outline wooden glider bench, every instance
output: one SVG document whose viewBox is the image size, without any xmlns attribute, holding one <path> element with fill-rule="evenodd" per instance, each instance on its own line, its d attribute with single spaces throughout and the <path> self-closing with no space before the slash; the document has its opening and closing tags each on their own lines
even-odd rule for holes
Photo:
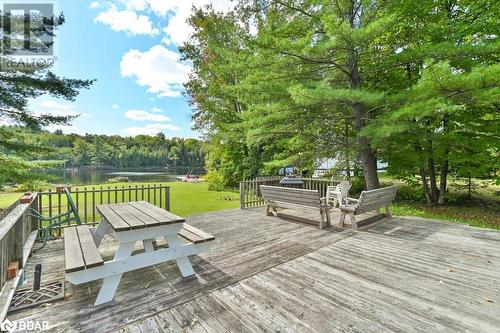
<svg viewBox="0 0 500 333">
<path fill-rule="evenodd" d="M 394 200 L 399 186 L 391 186 L 373 190 L 363 191 L 361 193 L 359 199 L 347 198 L 347 204 L 340 205 L 341 214 L 340 219 L 339 226 L 343 228 L 346 216 L 349 215 L 352 227 L 358 230 L 358 225 L 354 216 L 373 211 L 379 212 L 380 208 L 385 208 L 386 214 L 382 214 L 381 216 L 387 216 L 392 217 L 389 205 Z"/>
<path fill-rule="evenodd" d="M 73 284 L 79 284 L 100 279 L 104 279 L 115 276 L 120 276 L 125 272 L 150 266 L 171 260 L 175 260 L 180 257 L 197 254 L 205 250 L 209 242 L 214 241 L 216 237 L 183 222 L 183 227 L 177 234 L 188 242 L 181 245 L 172 246 L 150 252 L 146 251 L 129 257 L 104 261 L 100 254 L 92 233 L 88 225 L 81 225 L 64 228 L 65 265 L 66 279 Z M 97 299 L 95 305 L 101 304 Z"/>
<path fill-rule="evenodd" d="M 277 208 L 285 208 L 303 210 L 312 210 L 319 211 L 321 217 L 321 221 L 318 228 L 323 229 L 325 223 L 330 226 L 331 222 L 329 206 L 320 197 L 319 190 L 311 190 L 274 186 L 260 185 L 261 194 L 267 203 L 266 214 L 269 216 L 278 216 Z M 293 216 L 287 215 L 287 218 L 307 223 L 315 223 L 315 221 Z M 269 211 L 272 209 L 273 212 Z"/>
</svg>

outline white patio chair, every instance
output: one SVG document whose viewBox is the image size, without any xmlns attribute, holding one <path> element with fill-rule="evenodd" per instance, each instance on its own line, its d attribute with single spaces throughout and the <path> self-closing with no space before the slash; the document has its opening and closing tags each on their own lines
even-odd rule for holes
<svg viewBox="0 0 500 333">
<path fill-rule="evenodd" d="M 352 185 L 349 181 L 342 181 L 342 182 L 335 186 L 328 186 L 327 189 L 326 197 L 326 201 L 328 204 L 333 201 L 333 203 L 332 207 L 337 207 L 337 205 L 341 206 L 339 205 L 346 203 L 347 203 L 348 193 Z"/>
</svg>

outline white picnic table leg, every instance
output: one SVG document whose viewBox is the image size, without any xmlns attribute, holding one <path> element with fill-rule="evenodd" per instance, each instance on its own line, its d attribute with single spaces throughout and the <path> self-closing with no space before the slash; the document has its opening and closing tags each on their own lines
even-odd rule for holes
<svg viewBox="0 0 500 333">
<path fill-rule="evenodd" d="M 94 304 L 95 305 L 99 305 L 108 302 L 112 300 L 119 284 L 123 274 L 116 274 L 103 279 L 103 282 L 98 295 Z M 117 251 L 114 257 L 114 260 L 127 258 L 130 257 L 135 245 L 135 241 L 131 241 L 133 242 L 120 243 Z"/>
<path fill-rule="evenodd" d="M 187 277 L 195 274 L 195 273 L 191 264 L 188 257 L 182 257 L 175 260 L 180 270 L 183 277 Z M 165 238 L 168 244 L 168 248 L 174 248 L 182 246 L 182 242 L 176 234 L 171 234 L 169 235 L 165 235 Z"/>
<path fill-rule="evenodd" d="M 94 231 L 92 235 L 93 235 L 94 241 L 98 248 L 101 242 L 108 230 L 109 226 L 108 222 L 103 218 L 101 218 L 101 220 L 98 225 L 96 229 Z"/>
<path fill-rule="evenodd" d="M 154 250 L 154 248 L 153 243 L 154 239 L 145 239 L 147 240 L 143 240 L 143 244 L 145 252 L 153 252 Z"/>
</svg>

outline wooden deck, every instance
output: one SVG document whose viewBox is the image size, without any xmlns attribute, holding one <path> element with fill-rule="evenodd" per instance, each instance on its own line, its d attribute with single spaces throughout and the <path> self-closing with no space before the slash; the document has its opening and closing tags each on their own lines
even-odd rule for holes
<svg viewBox="0 0 500 333">
<path fill-rule="evenodd" d="M 216 236 L 212 250 L 192 259 L 197 276 L 183 279 L 173 262 L 125 274 L 113 302 L 96 307 L 92 305 L 101 282 L 67 288 L 67 299 L 50 305 L 9 314 L 9 319 L 47 320 L 53 332 L 104 332 L 111 331 L 134 332 L 332 332 L 391 332 L 500 332 L 500 232 L 416 218 L 399 218 L 385 219 L 355 231 L 349 229 L 329 228 L 319 231 L 317 227 L 266 216 L 262 209 L 250 210 L 233 210 L 188 217 L 187 222 Z M 63 278 L 64 265 L 63 242 L 56 239 L 28 260 L 28 270 L 31 274 L 35 263 L 43 263 L 43 282 Z M 103 244 L 103 257 L 107 260 L 116 244 L 107 238 Z M 332 221 L 338 221 L 338 214 L 333 214 Z"/>
</svg>

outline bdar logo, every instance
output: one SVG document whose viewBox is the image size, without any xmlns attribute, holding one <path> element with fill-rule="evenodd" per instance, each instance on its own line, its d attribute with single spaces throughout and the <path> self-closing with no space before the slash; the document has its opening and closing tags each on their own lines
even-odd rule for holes
<svg viewBox="0 0 500 333">
<path fill-rule="evenodd" d="M 14 332 L 16 328 L 16 322 L 11 322 L 10 320 L 6 319 L 1 323 L 0 328 L 0 330 L 3 331 L 10 332 Z"/>
</svg>

